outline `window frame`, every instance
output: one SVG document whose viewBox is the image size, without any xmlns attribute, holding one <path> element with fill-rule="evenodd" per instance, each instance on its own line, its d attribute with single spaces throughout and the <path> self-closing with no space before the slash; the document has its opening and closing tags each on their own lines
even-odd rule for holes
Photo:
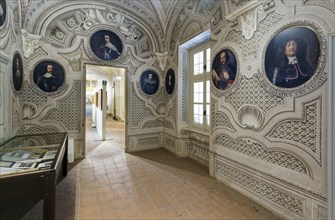
<svg viewBox="0 0 335 220">
<path fill-rule="evenodd" d="M 211 82 L 210 84 L 211 76 L 211 51 L 207 55 L 207 49 L 211 50 L 210 43 L 211 42 L 206 42 L 192 48 L 188 51 L 189 59 L 188 61 L 189 65 L 189 82 L 188 80 L 189 88 L 189 102 L 188 102 L 190 114 L 189 115 L 189 126 L 192 128 L 200 131 L 209 132 L 210 126 L 210 113 L 211 109 L 210 105 L 210 90 Z M 203 123 L 199 124 L 195 123 L 194 116 L 194 105 L 198 102 L 194 102 L 194 83 L 203 81 L 203 110 L 206 110 L 206 116 L 202 113 L 203 119 Z M 202 74 L 194 75 L 194 55 L 202 51 L 203 51 L 203 64 L 206 65 L 206 68 Z M 207 100 L 207 86 L 209 94 L 208 98 L 209 100 Z M 208 104 L 209 107 L 208 112 L 206 109 Z"/>
</svg>

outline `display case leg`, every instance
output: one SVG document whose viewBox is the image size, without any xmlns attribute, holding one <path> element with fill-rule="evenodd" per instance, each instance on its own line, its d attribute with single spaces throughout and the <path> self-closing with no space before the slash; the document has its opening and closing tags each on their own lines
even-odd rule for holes
<svg viewBox="0 0 335 220">
<path fill-rule="evenodd" d="M 55 218 L 56 195 L 56 191 L 55 176 L 54 175 L 50 175 L 46 177 L 46 185 L 48 185 L 47 189 L 45 192 L 43 203 L 43 219 L 46 220 L 54 220 Z"/>
</svg>

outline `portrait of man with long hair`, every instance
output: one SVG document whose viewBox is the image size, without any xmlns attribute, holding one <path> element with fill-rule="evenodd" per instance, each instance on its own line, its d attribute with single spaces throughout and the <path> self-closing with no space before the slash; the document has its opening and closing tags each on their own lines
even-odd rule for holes
<svg viewBox="0 0 335 220">
<path fill-rule="evenodd" d="M 309 29 L 301 27 L 295 27 L 283 31 L 272 39 L 266 52 L 266 58 L 265 62 L 268 79 L 276 86 L 284 88 L 293 88 L 301 85 L 308 81 L 312 77 L 315 72 L 319 55 L 319 44 L 316 35 Z"/>
</svg>

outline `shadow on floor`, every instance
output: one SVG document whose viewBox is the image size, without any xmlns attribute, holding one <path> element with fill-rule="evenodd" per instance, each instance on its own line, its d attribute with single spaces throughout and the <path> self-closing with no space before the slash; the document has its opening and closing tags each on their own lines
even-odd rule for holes
<svg viewBox="0 0 335 220">
<path fill-rule="evenodd" d="M 208 176 L 208 167 L 197 162 L 189 158 L 183 157 L 178 157 L 167 150 L 163 148 L 158 149 L 141 151 L 137 152 L 133 152 L 129 153 L 129 154 L 154 162 L 154 163 L 162 165 L 167 166 L 195 174 Z"/>
</svg>

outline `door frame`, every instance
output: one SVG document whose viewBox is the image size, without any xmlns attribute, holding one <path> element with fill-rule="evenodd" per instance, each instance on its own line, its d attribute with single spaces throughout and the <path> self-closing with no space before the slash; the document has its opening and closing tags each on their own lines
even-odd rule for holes
<svg viewBox="0 0 335 220">
<path fill-rule="evenodd" d="M 83 147 L 85 148 L 83 150 L 84 154 L 83 156 L 85 159 L 86 155 L 86 118 L 85 109 L 86 91 L 87 65 L 98 66 L 108 67 L 124 69 L 124 86 L 123 84 L 124 92 L 124 142 L 124 150 L 125 152 L 128 146 L 128 113 L 128 102 L 129 98 L 128 83 L 128 67 L 109 65 L 103 65 L 99 64 L 86 60 L 82 60 L 83 73 L 84 87 L 84 93 L 82 98 L 83 106 L 82 116 L 84 133 L 83 135 L 84 143 Z"/>
</svg>

